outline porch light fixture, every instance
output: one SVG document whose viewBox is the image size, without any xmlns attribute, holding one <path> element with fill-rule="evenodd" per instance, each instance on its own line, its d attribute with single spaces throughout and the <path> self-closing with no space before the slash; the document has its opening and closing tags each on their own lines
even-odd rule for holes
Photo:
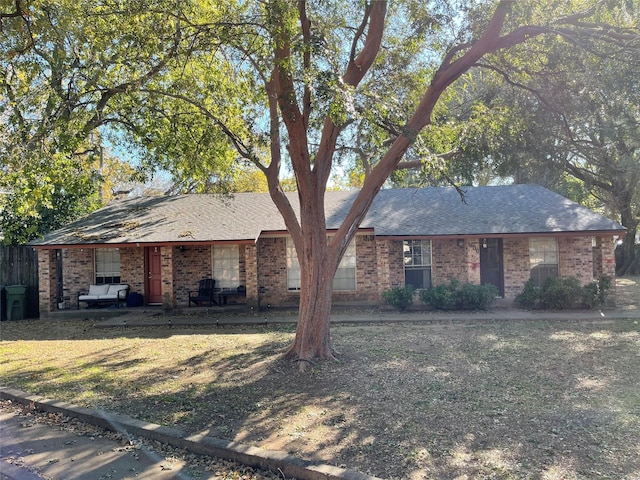
<svg viewBox="0 0 640 480">
<path fill-rule="evenodd" d="M 487 248 L 487 242 L 486 238 L 484 239 L 483 239 L 482 243 L 482 247 L 485 248 Z"/>
<path fill-rule="evenodd" d="M 458 239 L 457 242 L 458 247 L 464 247 L 465 241 L 464 239 Z"/>
</svg>

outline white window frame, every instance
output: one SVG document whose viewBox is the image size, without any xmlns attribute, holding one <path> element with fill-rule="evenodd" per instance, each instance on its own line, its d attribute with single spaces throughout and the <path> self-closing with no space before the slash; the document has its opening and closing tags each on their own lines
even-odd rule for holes
<svg viewBox="0 0 640 480">
<path fill-rule="evenodd" d="M 228 245 L 213 245 L 211 253 L 212 255 L 212 275 L 215 280 L 215 288 L 234 289 L 240 286 L 240 273 L 239 248 L 239 244 L 230 244 Z"/>
<path fill-rule="evenodd" d="M 355 291 L 357 288 L 357 261 L 355 236 L 348 246 L 343 256 L 333 279 L 332 286 L 332 291 Z M 301 281 L 301 276 L 300 267 L 293 240 L 290 237 L 286 237 L 286 255 L 287 277 L 287 287 L 288 291 L 300 291 Z"/>
<path fill-rule="evenodd" d="M 547 277 L 552 276 L 559 276 L 559 251 L 558 242 L 556 237 L 529 237 L 529 252 L 530 276 L 538 286 L 542 285 Z"/>
<path fill-rule="evenodd" d="M 422 286 L 415 289 L 427 289 L 431 287 L 432 283 L 432 242 L 428 239 L 406 239 L 402 241 L 403 251 L 403 263 L 405 278 L 405 285 L 408 285 L 407 278 L 407 272 L 422 272 Z M 419 242 L 420 248 L 420 254 L 416 255 L 416 246 Z M 428 254 L 424 255 L 427 250 Z"/>
<path fill-rule="evenodd" d="M 116 284 L 120 283 L 120 250 L 117 248 L 98 248 L 94 250 L 94 274 L 96 284 Z"/>
</svg>

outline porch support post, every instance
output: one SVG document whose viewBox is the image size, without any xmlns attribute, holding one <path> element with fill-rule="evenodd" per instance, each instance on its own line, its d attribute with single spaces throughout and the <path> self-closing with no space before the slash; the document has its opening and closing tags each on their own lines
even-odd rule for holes
<svg viewBox="0 0 640 480">
<path fill-rule="evenodd" d="M 602 276 L 608 276 L 613 280 L 615 277 L 615 244 L 612 237 L 606 237 L 598 236 L 596 239 L 595 246 L 593 250 L 594 274 L 594 280 L 598 280 Z"/>
<path fill-rule="evenodd" d="M 259 306 L 258 266 L 257 244 L 252 244 L 250 245 L 245 245 L 244 253 L 245 257 L 246 290 L 246 297 L 247 305 L 256 308 Z"/>
<path fill-rule="evenodd" d="M 464 239 L 464 251 L 462 257 L 465 261 L 467 282 L 476 285 L 480 285 L 481 281 L 480 266 L 480 243 L 479 239 L 476 238 L 472 239 Z"/>
<path fill-rule="evenodd" d="M 173 252 L 177 247 L 166 246 L 161 247 L 162 269 L 162 289 L 163 307 L 166 309 L 173 309 L 177 306 L 176 293 L 174 289 L 174 267 L 173 263 L 174 259 Z"/>
<path fill-rule="evenodd" d="M 56 260 L 56 250 L 37 249 L 38 261 L 39 300 L 39 308 L 41 315 L 53 312 L 56 308 L 57 283 Z"/>
</svg>

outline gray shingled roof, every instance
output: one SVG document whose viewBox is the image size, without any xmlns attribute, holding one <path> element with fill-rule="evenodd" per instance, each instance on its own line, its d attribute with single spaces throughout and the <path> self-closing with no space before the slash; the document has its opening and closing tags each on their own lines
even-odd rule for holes
<svg viewBox="0 0 640 480">
<path fill-rule="evenodd" d="M 625 227 L 538 185 L 512 185 L 485 187 L 465 187 L 464 203 L 455 188 L 390 189 L 380 191 L 361 227 L 373 229 L 378 236 L 492 235 L 521 233 L 588 232 L 623 232 Z M 231 196 L 209 195 L 190 195 L 128 199 L 111 204 L 32 243 L 36 246 L 102 244 L 256 240 L 262 232 L 286 231 L 284 223 L 268 194 L 244 193 Z M 338 227 L 358 191 L 326 192 L 327 227 L 331 229 Z M 297 194 L 289 194 L 290 202 L 297 207 L 298 201 Z"/>
</svg>

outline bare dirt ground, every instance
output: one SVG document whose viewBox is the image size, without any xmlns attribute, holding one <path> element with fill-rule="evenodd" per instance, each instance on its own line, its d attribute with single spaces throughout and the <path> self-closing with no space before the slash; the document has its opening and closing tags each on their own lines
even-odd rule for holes
<svg viewBox="0 0 640 480">
<path fill-rule="evenodd" d="M 120 330 L 96 330 L 86 322 L 3 322 L 0 349 L 3 384 L 41 395 L 116 412 L 147 420 L 310 458 L 391 479 L 640 479 L 640 328 L 634 319 L 591 321 L 474 321 L 472 315 L 469 320 L 424 323 L 336 325 L 332 330 L 334 343 L 341 352 L 340 361 L 319 364 L 304 375 L 278 355 L 292 341 L 292 326 L 258 326 L 237 328 L 193 327 L 161 327 Z M 640 278 L 631 278 L 618 283 L 618 308 L 637 309 L 640 304 Z"/>
</svg>

